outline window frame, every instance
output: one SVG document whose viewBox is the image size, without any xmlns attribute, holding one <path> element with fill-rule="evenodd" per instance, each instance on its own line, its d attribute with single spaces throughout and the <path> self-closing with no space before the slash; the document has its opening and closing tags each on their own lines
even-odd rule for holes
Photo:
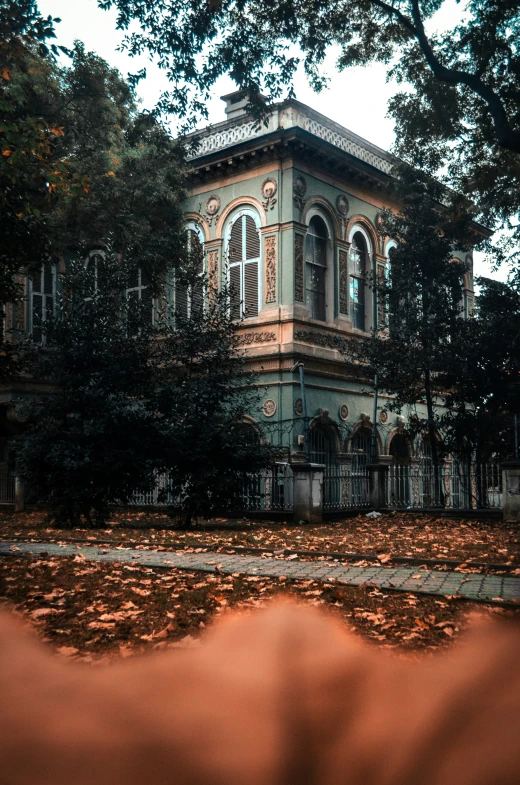
<svg viewBox="0 0 520 785">
<path fill-rule="evenodd" d="M 41 336 L 37 343 L 42 346 L 46 346 L 46 339 L 44 327 L 48 314 L 47 299 L 52 298 L 52 317 L 56 317 L 57 298 L 58 264 L 50 262 L 43 262 L 39 271 L 40 279 L 40 291 L 36 292 L 34 286 L 34 281 L 35 277 L 32 273 L 28 276 L 29 280 L 28 295 L 28 307 L 27 331 L 33 340 L 35 340 L 34 335 L 35 321 L 34 316 L 35 310 L 34 306 L 35 296 L 41 298 L 41 324 L 39 329 L 41 330 Z M 51 292 L 45 292 L 45 268 L 48 264 L 50 266 L 52 279 L 51 288 Z"/>
<path fill-rule="evenodd" d="M 367 308 L 368 287 L 366 283 L 366 275 L 372 269 L 374 254 L 373 243 L 366 229 L 361 224 L 357 223 L 351 228 L 349 235 L 349 241 L 350 245 L 349 254 L 349 314 L 353 328 L 365 332 L 369 332 L 374 322 L 375 316 L 371 313 L 370 300 Z M 354 236 L 359 233 L 363 237 L 366 246 L 364 270 L 360 276 L 353 273 L 352 249 L 354 248 Z M 358 302 L 352 296 L 352 279 L 362 283 L 363 301 L 363 326 L 359 327 L 354 322 L 354 303 Z"/>
<path fill-rule="evenodd" d="M 240 267 L 240 315 L 237 320 L 245 320 L 258 318 L 262 307 L 263 297 L 263 271 L 262 267 L 263 251 L 263 236 L 261 230 L 262 226 L 259 213 L 253 208 L 248 206 L 240 208 L 232 213 L 227 220 L 224 233 L 224 256 L 226 267 L 226 280 L 229 288 L 231 284 L 231 269 Z M 244 258 L 244 245 L 246 241 L 245 232 L 243 236 L 242 260 L 235 262 L 229 262 L 229 248 L 232 228 L 237 221 L 247 215 L 253 219 L 259 238 L 259 256 L 250 259 Z M 246 298 L 245 271 L 246 265 L 257 263 L 257 313 L 252 315 L 245 315 Z M 231 297 L 229 305 L 231 311 L 232 306 Z"/>
</svg>

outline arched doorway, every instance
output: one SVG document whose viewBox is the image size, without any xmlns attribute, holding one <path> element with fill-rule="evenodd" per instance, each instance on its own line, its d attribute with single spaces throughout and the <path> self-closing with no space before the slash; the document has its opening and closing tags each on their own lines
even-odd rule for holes
<svg viewBox="0 0 520 785">
<path fill-rule="evenodd" d="M 393 506 L 402 507 L 410 507 L 411 491 L 410 485 L 411 483 L 410 468 L 411 448 L 410 440 L 406 433 L 399 431 L 392 436 L 388 450 L 393 459 L 390 474 L 390 502 Z"/>
<path fill-rule="evenodd" d="M 322 415 L 311 423 L 309 434 L 310 458 L 311 462 L 325 465 L 323 495 L 325 508 L 332 509 L 339 508 L 341 497 L 341 475 L 338 457 L 338 437 L 335 425 L 326 413 Z"/>
</svg>

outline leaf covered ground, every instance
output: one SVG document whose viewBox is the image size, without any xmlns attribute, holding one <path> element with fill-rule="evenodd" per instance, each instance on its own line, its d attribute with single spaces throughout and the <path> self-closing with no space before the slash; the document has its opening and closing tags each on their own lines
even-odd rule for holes
<svg viewBox="0 0 520 785">
<path fill-rule="evenodd" d="M 371 520 L 364 514 L 316 526 L 296 526 L 288 523 L 264 522 L 219 518 L 202 527 L 185 532 L 173 529 L 171 521 L 165 513 L 148 511 L 114 512 L 105 529 L 96 530 L 86 529 L 65 530 L 52 528 L 45 521 L 45 513 L 37 511 L 20 514 L 4 511 L 0 515 L 0 539 L 13 539 L 104 541 L 118 544 L 187 549 L 226 550 L 243 547 L 269 550 L 289 549 L 379 555 L 383 553 L 394 556 L 427 559 L 477 561 L 498 564 L 520 564 L 520 531 L 513 525 L 497 520 L 454 519 L 414 513 L 392 512 Z"/>
<path fill-rule="evenodd" d="M 270 601 L 276 595 L 289 595 L 305 603 L 321 606 L 342 619 L 349 628 L 377 645 L 405 652 L 432 651 L 451 644 L 465 628 L 472 613 L 520 622 L 520 610 L 461 601 L 440 596 L 425 596 L 383 591 L 371 586 L 349 587 L 327 582 L 305 580 L 293 581 L 235 574 L 230 576 L 172 569 L 154 569 L 136 565 L 88 562 L 79 554 L 73 557 L 32 557 L 16 554 L 0 559 L 0 606 L 20 614 L 36 628 L 39 636 L 61 656 L 92 663 L 140 654 L 153 649 L 196 646 L 208 627 L 218 618 L 233 610 L 248 613 Z"/>
</svg>

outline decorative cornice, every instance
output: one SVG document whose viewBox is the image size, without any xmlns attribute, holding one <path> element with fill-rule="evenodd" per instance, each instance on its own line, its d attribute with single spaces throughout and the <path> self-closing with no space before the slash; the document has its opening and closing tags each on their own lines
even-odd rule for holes
<svg viewBox="0 0 520 785">
<path fill-rule="evenodd" d="M 307 106 L 293 99 L 273 105 L 266 124 L 259 124 L 246 116 L 238 119 L 228 121 L 190 135 L 192 139 L 198 141 L 197 151 L 189 156 L 191 161 L 234 146 L 281 130 L 286 131 L 299 128 L 345 152 L 357 159 L 373 167 L 386 175 L 390 174 L 395 160 L 390 154 L 357 135 Z"/>
</svg>

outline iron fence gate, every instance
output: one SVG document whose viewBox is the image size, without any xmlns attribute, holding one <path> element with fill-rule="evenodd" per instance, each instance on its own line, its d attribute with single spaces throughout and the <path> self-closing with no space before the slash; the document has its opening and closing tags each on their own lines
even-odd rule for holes
<svg viewBox="0 0 520 785">
<path fill-rule="evenodd" d="M 13 504 L 15 500 L 15 474 L 6 467 L 0 467 L 0 504 Z"/>
<path fill-rule="evenodd" d="M 432 464 L 420 466 L 394 465 L 388 469 L 386 495 L 388 507 L 416 509 L 435 507 L 446 509 L 474 509 L 501 508 L 503 503 L 501 470 L 499 464 L 493 463 L 476 465 L 464 462 L 454 461 L 441 464 L 436 471 Z"/>
</svg>

